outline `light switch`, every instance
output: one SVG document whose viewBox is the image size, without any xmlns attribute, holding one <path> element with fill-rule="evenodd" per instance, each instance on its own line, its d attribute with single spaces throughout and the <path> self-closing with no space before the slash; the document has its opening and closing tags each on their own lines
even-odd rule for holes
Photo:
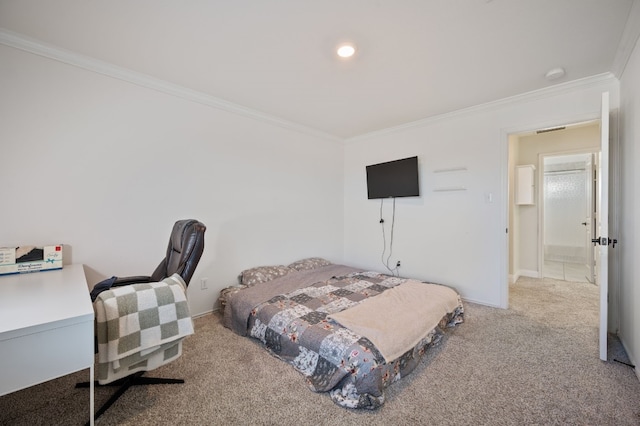
<svg viewBox="0 0 640 426">
<path fill-rule="evenodd" d="M 493 203 L 493 193 L 491 192 L 486 192 L 485 195 L 485 203 Z"/>
</svg>

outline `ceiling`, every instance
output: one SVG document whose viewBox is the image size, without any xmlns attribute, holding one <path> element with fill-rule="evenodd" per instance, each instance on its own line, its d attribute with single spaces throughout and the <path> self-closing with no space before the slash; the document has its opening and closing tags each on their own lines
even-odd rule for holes
<svg viewBox="0 0 640 426">
<path fill-rule="evenodd" d="M 639 7 L 633 0 L 231 0 L 38 0 L 0 0 L 0 27 L 31 40 L 105 62 L 221 100 L 224 104 L 238 106 L 343 140 L 452 111 L 583 78 L 618 71 L 624 67 L 621 43 L 629 29 L 628 16 Z M 357 45 L 356 55 L 348 61 L 334 55 L 337 44 L 349 40 Z M 567 75 L 551 82 L 544 78 L 547 71 L 557 67 L 565 68 Z"/>
</svg>

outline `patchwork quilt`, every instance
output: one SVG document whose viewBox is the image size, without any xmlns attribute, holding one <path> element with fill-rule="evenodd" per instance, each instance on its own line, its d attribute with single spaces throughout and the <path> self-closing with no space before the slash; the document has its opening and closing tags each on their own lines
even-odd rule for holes
<svg viewBox="0 0 640 426">
<path fill-rule="evenodd" d="M 386 360 L 369 338 L 344 327 L 330 317 L 334 314 L 347 310 L 408 281 L 404 279 L 373 272 L 353 272 L 345 275 L 332 277 L 283 294 L 278 294 L 256 305 L 251 310 L 247 322 L 249 335 L 261 341 L 273 354 L 289 363 L 304 375 L 310 388 L 317 392 L 329 392 L 333 401 L 342 407 L 374 409 L 384 404 L 384 390 L 387 386 L 405 376 L 414 369 L 427 349 L 439 342 L 446 328 L 451 327 L 463 321 L 464 310 L 458 294 L 454 292 L 454 308 L 446 311 L 435 327 L 424 331 L 416 345 L 406 350 L 396 359 Z M 393 315 L 393 312 L 378 312 L 381 317 Z M 241 299 L 243 290 L 233 296 Z M 404 330 L 395 330 L 400 334 Z"/>
</svg>

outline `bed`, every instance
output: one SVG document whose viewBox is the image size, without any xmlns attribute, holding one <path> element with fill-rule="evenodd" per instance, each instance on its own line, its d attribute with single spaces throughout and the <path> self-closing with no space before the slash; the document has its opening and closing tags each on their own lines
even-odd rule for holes
<svg viewBox="0 0 640 426">
<path fill-rule="evenodd" d="M 463 321 L 464 311 L 459 294 L 447 286 L 413 280 L 331 263 L 321 258 L 308 258 L 286 266 L 281 265 L 252 268 L 243 272 L 240 277 L 242 285 L 225 294 L 224 325 L 239 335 L 257 339 L 272 354 L 290 364 L 304 376 L 309 387 L 316 392 L 328 392 L 332 400 L 342 407 L 358 409 L 376 409 L 385 403 L 384 389 L 413 370 L 429 348 L 439 343 L 447 331 Z"/>
</svg>

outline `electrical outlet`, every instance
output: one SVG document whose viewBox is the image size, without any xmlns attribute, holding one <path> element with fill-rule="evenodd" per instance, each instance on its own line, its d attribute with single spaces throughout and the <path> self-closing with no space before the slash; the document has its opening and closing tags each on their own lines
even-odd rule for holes
<svg viewBox="0 0 640 426">
<path fill-rule="evenodd" d="M 208 289 L 208 284 L 207 282 L 208 278 L 201 278 L 201 290 L 205 290 Z"/>
</svg>

